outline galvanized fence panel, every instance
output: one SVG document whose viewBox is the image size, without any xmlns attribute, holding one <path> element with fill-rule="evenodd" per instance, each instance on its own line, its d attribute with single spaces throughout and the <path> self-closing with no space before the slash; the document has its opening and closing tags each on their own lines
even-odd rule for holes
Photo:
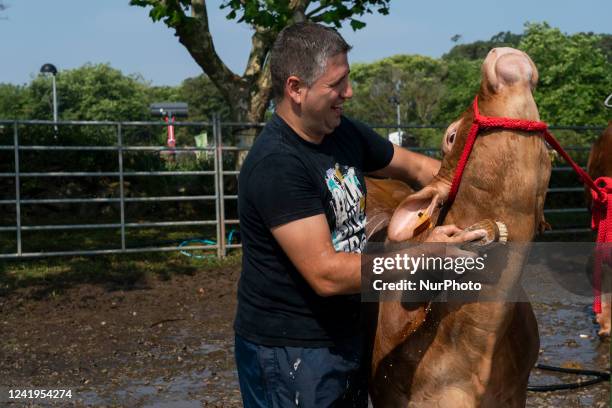
<svg viewBox="0 0 612 408">
<path fill-rule="evenodd" d="M 219 173 L 217 164 L 219 148 L 214 144 L 220 139 L 218 120 L 211 122 L 190 122 L 176 123 L 175 126 L 196 126 L 205 128 L 212 126 L 213 132 L 213 147 L 181 147 L 172 149 L 160 146 L 135 146 L 125 145 L 123 141 L 123 129 L 127 126 L 168 126 L 162 122 L 100 122 L 66 121 L 59 122 L 45 121 L 0 121 L 0 126 L 13 126 L 13 145 L 0 145 L 0 150 L 14 151 L 14 172 L 0 172 L 0 179 L 13 178 L 15 185 L 15 199 L 0 199 L 0 205 L 15 205 L 15 226 L 0 226 L 0 232 L 14 231 L 16 251 L 11 253 L 1 253 L 0 258 L 28 258 L 52 256 L 66 256 L 186 250 L 206 250 L 215 249 L 218 257 L 223 256 L 224 250 L 219 242 L 219 228 L 217 234 L 217 243 L 213 245 L 158 246 L 128 248 L 126 242 L 126 229 L 159 227 L 194 226 L 210 225 L 219 226 L 220 222 L 219 211 L 222 205 L 217 188 L 218 184 L 214 183 L 215 195 L 125 197 L 125 177 L 134 177 L 201 175 L 213 176 L 216 182 Z M 59 177 L 116 177 L 119 181 L 119 198 L 110 197 L 22 199 L 21 182 L 23 178 L 56 178 Z M 94 223 L 43 225 L 22 225 L 22 205 L 27 204 L 70 204 L 72 203 L 118 203 L 120 211 L 118 223 Z M 64 231 L 90 229 L 120 229 L 120 248 L 108 248 L 89 250 L 63 251 L 23 251 L 23 231 Z M 54 126 L 116 126 L 116 144 L 112 146 L 73 146 L 21 145 L 19 138 L 19 126 L 31 125 Z M 30 151 L 61 152 L 65 151 L 86 152 L 97 152 L 104 151 L 117 153 L 117 171 L 61 171 L 27 172 L 20 171 L 20 155 L 21 151 Z M 139 202 L 169 202 L 194 201 L 215 201 L 217 210 L 215 218 L 210 220 L 201 220 L 158 222 L 126 222 L 125 204 Z M 124 157 L 125 151 L 165 152 L 204 151 L 213 153 L 214 171 L 124 171 Z"/>
<path fill-rule="evenodd" d="M 206 147 L 189 146 L 170 148 L 163 146 L 125 145 L 124 132 L 127 127 L 152 126 L 166 127 L 167 123 L 161 122 L 17 121 L 0 121 L 0 126 L 12 127 L 13 145 L 0 145 L 0 151 L 14 152 L 14 172 L 0 172 L 0 179 L 13 178 L 15 186 L 15 199 L 0 199 L 0 205 L 15 205 L 15 225 L 0 225 L 0 232 L 15 232 L 14 252 L 0 254 L 0 258 L 14 258 L 86 255 L 187 250 L 215 250 L 217 258 L 225 256 L 228 250 L 242 247 L 239 243 L 227 242 L 227 230 L 233 232 L 239 223 L 237 216 L 227 218 L 227 204 L 232 201 L 235 208 L 238 198 L 235 192 L 226 193 L 225 177 L 238 177 L 238 167 L 249 145 L 240 141 L 253 135 L 263 127 L 264 123 L 222 123 L 218 115 L 214 115 L 210 122 L 175 122 L 174 126 L 212 128 L 212 144 Z M 42 198 L 36 199 L 22 198 L 22 180 L 29 178 L 45 179 L 58 177 L 113 177 L 118 179 L 119 197 Z M 22 205 L 43 204 L 79 204 L 83 203 L 114 203 L 119 205 L 119 217 L 118 222 L 45 225 L 23 225 Z M 22 232 L 33 231 L 50 231 L 85 230 L 90 229 L 120 229 L 120 247 L 85 250 L 59 251 L 25 251 Z M 35 144 L 24 145 L 20 143 L 19 126 L 57 126 L 111 126 L 115 128 L 117 142 L 112 146 L 41 145 Z M 51 152 L 116 152 L 117 171 L 46 171 L 21 171 L 20 153 L 29 151 Z M 183 201 L 215 201 L 215 218 L 208 220 L 126 222 L 126 203 L 166 202 L 178 202 Z M 184 195 L 127 197 L 125 189 L 126 177 L 213 176 L 213 195 Z M 207 245 L 163 246 L 128 247 L 126 230 L 153 227 L 157 228 L 214 225 L 216 230 L 215 244 Z M 202 152 L 213 152 L 213 170 L 125 171 L 124 156 L 125 152 Z M 584 207 L 545 208 L 545 215 L 562 214 L 583 214 L 588 211 Z M 551 186 L 548 191 L 553 194 L 575 194 L 584 192 L 583 186 Z M 416 131 L 441 132 L 444 126 L 402 126 L 401 131 Z M 576 234 L 590 231 L 585 224 L 584 228 L 563 228 L 546 232 L 550 234 Z M 374 125 L 374 129 L 388 138 L 390 133 L 399 130 L 395 125 Z M 604 127 L 550 127 L 554 129 L 599 132 Z M 410 147 L 415 151 L 434 156 L 439 155 L 439 149 L 418 147 Z M 565 173 L 572 170 L 568 165 L 563 164 L 553 167 L 553 173 Z M 566 150 L 585 154 L 589 147 L 570 147 Z M 237 215 L 235 209 L 232 214 Z"/>
</svg>

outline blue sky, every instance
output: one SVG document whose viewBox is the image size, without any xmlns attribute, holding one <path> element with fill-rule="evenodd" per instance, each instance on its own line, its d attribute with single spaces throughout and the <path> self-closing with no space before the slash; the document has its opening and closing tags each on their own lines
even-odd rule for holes
<svg viewBox="0 0 612 408">
<path fill-rule="evenodd" d="M 177 85 L 186 77 L 197 75 L 202 72 L 164 23 L 152 23 L 145 8 L 128 6 L 128 0 L 1 0 L 9 7 L 2 14 L 5 19 L 0 20 L 0 82 L 19 84 L 28 83 L 44 63 L 51 62 L 61 70 L 75 68 L 87 63 L 108 63 L 127 74 L 138 73 L 156 85 Z M 486 39 L 501 31 L 522 32 L 525 21 L 539 22 L 545 21 L 567 33 L 586 31 L 601 33 L 612 33 L 612 0 L 466 0 L 462 1 L 450 0 L 391 0 L 391 14 L 387 16 L 369 15 L 364 18 L 368 27 L 357 32 L 345 27 L 341 32 L 354 47 L 349 59 L 353 62 L 369 62 L 399 53 L 418 54 L 439 57 L 453 45 L 449 38 L 456 34 L 462 35 L 462 42 Z M 222 0 L 208 0 L 208 5 L 211 28 L 217 51 L 229 67 L 237 73 L 242 73 L 248 54 L 251 33 L 247 26 L 226 20 L 225 13 L 218 8 Z"/>
</svg>

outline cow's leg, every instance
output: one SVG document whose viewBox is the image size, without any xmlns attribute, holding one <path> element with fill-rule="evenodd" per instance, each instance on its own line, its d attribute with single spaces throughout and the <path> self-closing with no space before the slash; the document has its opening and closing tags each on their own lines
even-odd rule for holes
<svg viewBox="0 0 612 408">
<path fill-rule="evenodd" d="M 602 313 L 596 314 L 596 320 L 600 327 L 598 333 L 601 338 L 605 338 L 610 336 L 611 330 L 611 312 L 612 306 L 610 293 L 601 295 Z"/>
<path fill-rule="evenodd" d="M 530 303 L 516 303 L 514 315 L 508 330 L 508 334 L 504 339 L 494 357 L 493 364 L 495 368 L 492 372 L 491 381 L 481 403 L 482 408 L 495 408 L 499 407 L 510 408 L 525 408 L 528 381 L 530 372 L 537 360 L 540 346 L 537 322 Z"/>
</svg>

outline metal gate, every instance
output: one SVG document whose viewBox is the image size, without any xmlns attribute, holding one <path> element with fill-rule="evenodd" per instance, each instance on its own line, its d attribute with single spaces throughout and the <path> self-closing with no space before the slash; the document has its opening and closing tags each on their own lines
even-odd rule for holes
<svg viewBox="0 0 612 408">
<path fill-rule="evenodd" d="M 134 145 L 124 142 L 125 129 L 145 126 L 162 128 L 167 125 L 162 122 L 103 122 L 65 121 L 61 122 L 45 121 L 0 121 L 0 127 L 6 137 L 12 135 L 12 144 L 6 143 L 0 145 L 0 152 L 13 153 L 13 171 L 0 172 L 0 180 L 14 180 L 14 197 L 1 197 L 0 204 L 2 208 L 14 207 L 14 225 L 0 225 L 0 232 L 16 234 L 11 245 L 14 249 L 0 254 L 0 258 L 14 258 L 85 255 L 186 250 L 215 250 L 217 257 L 224 257 L 229 249 L 240 248 L 240 243 L 226 243 L 226 232 L 229 226 L 238 226 L 238 219 L 226 219 L 226 203 L 237 200 L 237 194 L 225 194 L 225 176 L 236 177 L 239 172 L 234 168 L 224 170 L 224 153 L 246 151 L 247 147 L 224 142 L 224 128 L 228 137 L 237 129 L 261 128 L 264 124 L 232 123 L 222 123 L 216 114 L 210 122 L 178 122 L 173 125 L 180 127 L 195 126 L 212 130 L 212 142 L 207 146 L 189 146 L 172 148 L 156 145 Z M 59 177 L 109 177 L 117 179 L 119 188 L 118 197 L 90 197 L 64 198 L 58 197 L 39 199 L 22 197 L 22 181 L 26 179 L 47 179 Z M 104 223 L 56 224 L 24 224 L 22 210 L 27 205 L 60 204 L 77 204 L 81 203 L 113 203 L 119 205 L 119 216 L 116 222 Z M 85 250 L 48 250 L 32 251 L 24 250 L 23 232 L 48 231 L 77 231 L 99 229 L 115 229 L 120 231 L 120 246 Z M 31 172 L 21 170 L 20 154 L 33 151 L 55 154 L 66 152 L 116 152 L 116 171 L 53 171 Z M 62 127 L 78 126 L 95 127 L 113 127 L 116 136 L 114 145 L 84 145 L 21 144 L 20 130 L 27 126 Z M 180 195 L 136 197 L 126 195 L 125 182 L 132 177 L 186 176 L 213 176 L 213 195 Z M 126 203 L 167 202 L 181 202 L 185 201 L 214 201 L 215 215 L 214 219 L 195 219 L 184 221 L 148 221 L 126 222 Z M 216 226 L 216 243 L 209 245 L 189 245 L 180 247 L 176 245 L 131 246 L 125 231 L 142 228 L 164 228 L 180 226 Z M 127 152 L 177 153 L 182 152 L 207 152 L 212 155 L 213 166 L 212 170 L 195 170 L 131 171 L 124 168 L 124 158 Z M 587 209 L 578 205 L 559 208 L 545 208 L 545 214 L 585 214 Z M 547 191 L 552 194 L 574 194 L 584 192 L 583 186 L 553 186 Z M 547 233 L 552 234 L 584 233 L 589 231 L 585 223 L 584 227 L 556 229 Z M 550 127 L 556 129 L 602 132 L 603 127 Z M 442 126 L 402 126 L 403 131 L 417 131 L 421 129 L 440 129 Z M 397 130 L 397 126 L 374 126 L 380 133 L 389 137 L 389 132 Z M 563 164 L 554 167 L 553 172 L 558 174 L 570 172 L 571 168 Z M 589 151 L 586 147 L 568 147 L 568 151 L 583 155 Z M 433 155 L 440 149 L 422 148 L 413 148 L 423 153 Z"/>
</svg>

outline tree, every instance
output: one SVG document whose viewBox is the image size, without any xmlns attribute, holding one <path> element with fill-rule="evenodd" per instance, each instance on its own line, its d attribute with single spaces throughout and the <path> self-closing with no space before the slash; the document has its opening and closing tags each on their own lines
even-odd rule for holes
<svg viewBox="0 0 612 408">
<path fill-rule="evenodd" d="M 222 96 L 219 91 L 208 77 L 202 74 L 196 77 L 184 79 L 178 90 L 181 100 L 189 103 L 189 112 L 190 120 L 197 121 L 209 121 L 213 114 L 218 112 L 223 120 L 231 120 L 230 111 Z"/>
<path fill-rule="evenodd" d="M 0 83 L 0 119 L 8 120 L 21 119 L 26 119 L 23 114 L 25 107 L 29 102 L 26 86 L 9 84 L 7 83 Z"/>
<path fill-rule="evenodd" d="M 148 103 L 145 91 L 148 85 L 139 75 L 126 76 L 119 70 L 113 68 L 107 64 L 86 64 L 76 69 L 60 71 L 57 75 L 57 85 L 59 116 L 64 120 L 115 120 L 119 121 L 142 120 L 148 116 Z M 32 81 L 29 86 L 30 100 L 23 116 L 29 119 L 49 119 L 52 106 L 50 79 L 40 76 Z"/>
<path fill-rule="evenodd" d="M 535 98 L 540 110 L 542 120 L 561 125 L 605 125 L 610 117 L 602 103 L 612 88 L 612 74 L 606 57 L 602 51 L 600 36 L 591 33 L 565 34 L 558 29 L 550 27 L 547 23 L 527 23 L 525 33 L 519 47 L 529 54 L 539 69 L 539 83 Z"/>
<path fill-rule="evenodd" d="M 440 102 L 437 112 L 433 121 L 438 124 L 447 124 L 457 119 L 470 105 L 480 86 L 480 67 L 483 60 L 469 60 L 461 58 L 459 59 L 445 60 L 447 76 L 444 80 L 445 90 Z"/>
<path fill-rule="evenodd" d="M 443 58 L 448 60 L 462 58 L 473 60 L 480 60 L 484 59 L 490 50 L 495 47 L 502 47 L 504 46 L 517 48 L 522 36 L 521 34 L 514 34 L 508 31 L 505 32 L 500 32 L 492 36 L 489 40 L 481 41 L 476 41 L 472 43 L 462 44 L 457 44 L 447 53 L 443 55 Z M 456 35 L 450 38 L 455 44 L 461 36 L 460 35 Z"/>
<path fill-rule="evenodd" d="M 602 34 L 600 35 L 601 39 L 598 45 L 598 46 L 602 51 L 606 57 L 609 64 L 612 64 L 612 34 Z"/>
<path fill-rule="evenodd" d="M 355 96 L 347 103 L 346 108 L 348 114 L 372 124 L 390 124 L 396 121 L 395 105 L 389 102 L 389 98 L 393 96 L 397 97 L 400 103 L 401 120 L 403 124 L 410 123 L 431 124 L 444 90 L 443 80 L 447 74 L 445 65 L 442 61 L 418 55 L 397 55 L 369 64 L 354 64 L 351 71 L 352 82 Z"/>
<path fill-rule="evenodd" d="M 304 0 L 224 0 L 220 7 L 228 10 L 227 18 L 248 24 L 254 31 L 252 38 L 252 45 L 246 68 L 242 76 L 231 71 L 221 59 L 215 49 L 209 27 L 206 0 L 131 0 L 129 4 L 144 7 L 151 7 L 149 15 L 155 21 L 162 20 L 169 27 L 175 30 L 175 34 L 217 89 L 230 108 L 230 115 L 233 120 L 238 121 L 261 122 L 269 104 L 271 81 L 267 57 L 277 35 L 282 28 L 292 23 L 308 20 L 341 27 L 343 22 L 348 20 L 352 28 L 356 30 L 364 27 L 365 23 L 354 18 L 374 11 L 384 14 L 388 13 L 390 0 L 322 0 L 318 1 Z"/>
</svg>

